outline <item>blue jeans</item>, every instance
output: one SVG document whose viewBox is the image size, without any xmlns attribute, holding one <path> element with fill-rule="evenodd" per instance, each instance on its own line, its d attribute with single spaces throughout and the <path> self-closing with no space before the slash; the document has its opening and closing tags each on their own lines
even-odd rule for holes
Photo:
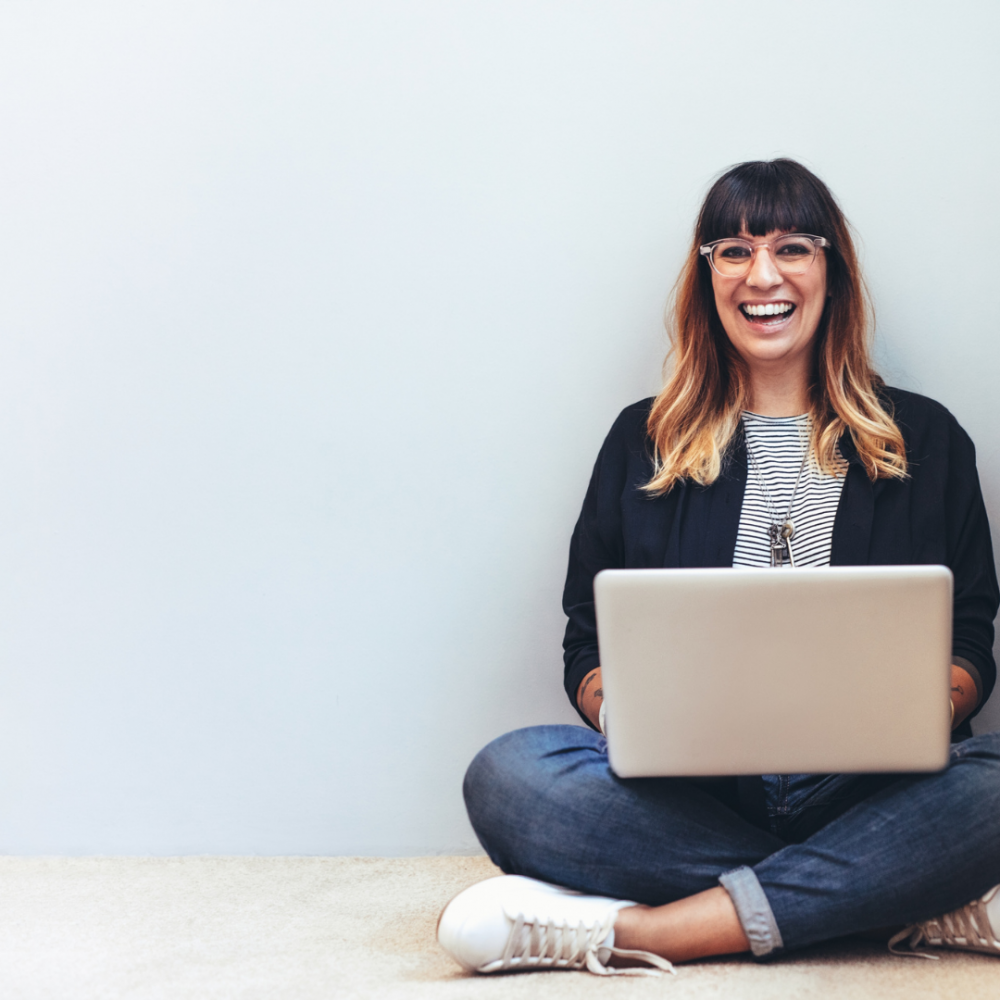
<svg viewBox="0 0 1000 1000">
<path fill-rule="evenodd" d="M 834 775 L 796 791 L 794 783 L 771 807 L 770 830 L 761 829 L 739 815 L 732 779 L 619 779 L 609 768 L 604 736 L 580 726 L 538 726 L 507 733 L 483 748 L 469 767 L 463 787 L 470 820 L 485 850 L 500 869 L 595 894 L 658 906 L 722 884 L 731 897 L 754 954 L 759 957 L 866 930 L 914 923 L 962 906 L 1000 882 L 1000 732 L 979 736 L 952 746 L 950 766 L 940 773 L 909 775 Z"/>
</svg>

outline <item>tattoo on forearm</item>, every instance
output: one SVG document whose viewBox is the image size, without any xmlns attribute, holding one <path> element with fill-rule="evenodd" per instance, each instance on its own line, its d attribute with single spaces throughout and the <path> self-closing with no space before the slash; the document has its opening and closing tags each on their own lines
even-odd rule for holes
<svg viewBox="0 0 1000 1000">
<path fill-rule="evenodd" d="M 579 703 L 582 704 L 586 694 L 587 689 L 591 682 L 596 679 L 597 672 L 596 670 L 590 673 L 584 681 L 579 697 Z"/>
<path fill-rule="evenodd" d="M 961 685 L 951 686 L 951 692 L 957 692 L 964 697 L 965 692 L 963 687 Z"/>
<path fill-rule="evenodd" d="M 594 698 L 603 698 L 603 688 L 597 688 L 594 693 Z"/>
</svg>

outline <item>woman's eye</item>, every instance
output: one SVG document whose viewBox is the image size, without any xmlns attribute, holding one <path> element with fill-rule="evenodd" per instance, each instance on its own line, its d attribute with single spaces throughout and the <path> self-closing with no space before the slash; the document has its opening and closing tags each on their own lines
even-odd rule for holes
<svg viewBox="0 0 1000 1000">
<path fill-rule="evenodd" d="M 728 246 L 719 249 L 719 257 L 728 260 L 744 260 L 750 256 L 750 251 L 745 246 Z"/>
<path fill-rule="evenodd" d="M 792 257 L 807 256 L 812 253 L 811 245 L 799 243 L 794 243 L 781 246 L 777 252 L 784 257 Z"/>
</svg>

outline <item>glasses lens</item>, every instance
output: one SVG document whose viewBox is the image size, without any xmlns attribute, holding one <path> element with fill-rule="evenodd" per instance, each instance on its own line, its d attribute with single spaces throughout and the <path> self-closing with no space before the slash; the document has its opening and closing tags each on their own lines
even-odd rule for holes
<svg viewBox="0 0 1000 1000">
<path fill-rule="evenodd" d="M 747 272 L 751 263 L 753 252 L 751 246 L 747 242 L 733 239 L 720 242 L 713 247 L 712 262 L 717 271 L 721 274 L 727 276 L 738 276 Z"/>
<path fill-rule="evenodd" d="M 818 251 L 816 244 L 809 237 L 792 235 L 780 238 L 774 242 L 773 250 L 774 258 L 778 267 L 782 272 L 792 274 L 804 272 L 810 267 Z"/>
</svg>

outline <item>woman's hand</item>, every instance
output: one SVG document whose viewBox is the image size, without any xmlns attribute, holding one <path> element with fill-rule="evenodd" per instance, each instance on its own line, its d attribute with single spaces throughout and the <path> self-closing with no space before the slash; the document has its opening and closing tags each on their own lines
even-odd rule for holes
<svg viewBox="0 0 1000 1000">
<path fill-rule="evenodd" d="M 953 729 L 960 725 L 976 707 L 978 695 L 975 683 L 967 671 L 953 663 L 951 667 L 951 701 L 954 711 L 951 727 Z"/>
<path fill-rule="evenodd" d="M 585 676 L 580 685 L 577 692 L 577 704 L 583 713 L 596 729 L 600 730 L 599 717 L 601 706 L 603 702 L 603 690 L 601 676 L 601 669 L 597 668 Z M 975 689 L 973 685 L 973 694 L 975 694 Z"/>
</svg>

